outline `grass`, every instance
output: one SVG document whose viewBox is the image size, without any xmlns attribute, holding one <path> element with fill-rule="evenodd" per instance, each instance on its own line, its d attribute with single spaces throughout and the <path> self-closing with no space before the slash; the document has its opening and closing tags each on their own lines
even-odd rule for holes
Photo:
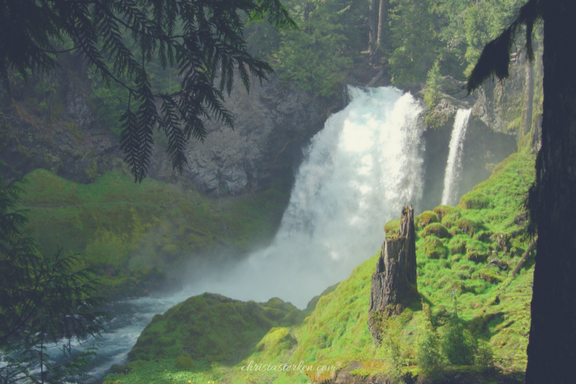
<svg viewBox="0 0 576 384">
<path fill-rule="evenodd" d="M 431 329 L 441 335 L 456 305 L 459 317 L 474 339 L 486 346 L 491 354 L 494 365 L 505 372 L 513 372 L 520 379 L 526 365 L 526 350 L 530 320 L 529 308 L 533 275 L 533 263 L 528 263 L 514 279 L 510 273 L 531 241 L 526 234 L 525 222 L 516 219 L 524 213 L 522 203 L 526 192 L 534 178 L 533 156 L 523 153 L 516 153 L 495 168 L 491 178 L 475 187 L 472 193 L 465 195 L 459 208 L 441 206 L 434 210 L 450 234 L 446 238 L 432 237 L 439 224 L 428 211 L 425 218 L 418 218 L 417 246 L 418 288 L 422 298 L 422 308 L 407 308 L 402 314 L 388 319 L 381 348 L 374 345 L 367 326 L 371 279 L 378 255 L 374 256 L 356 268 L 349 277 L 317 299 L 315 309 L 300 323 L 272 326 L 268 323 L 245 345 L 247 349 L 237 362 L 224 358 L 237 347 L 234 341 L 229 343 L 228 352 L 213 360 L 209 366 L 199 357 L 192 357 L 196 367 L 189 371 L 189 375 L 197 375 L 194 382 L 203 383 L 213 379 L 219 383 L 273 383 L 277 384 L 322 382 L 334 376 L 333 371 L 249 371 L 241 369 L 251 364 L 304 364 L 314 366 L 333 366 L 338 371 L 355 364 L 348 374 L 360 377 L 392 377 L 392 373 L 418 375 L 424 371 L 415 363 L 423 329 Z M 129 373 L 108 375 L 105 383 L 137 383 L 140 377 L 158 384 L 187 382 L 167 378 L 166 374 L 176 375 L 185 372 L 174 367 L 174 361 L 153 353 L 145 365 L 133 355 Z M 202 335 L 187 340 L 190 331 L 175 331 L 180 339 L 204 345 L 206 338 L 225 335 L 237 316 L 207 309 L 194 315 L 209 319 L 219 314 L 225 320 L 209 325 L 199 322 L 192 316 L 176 318 L 176 312 L 186 304 L 180 304 L 161 317 L 166 320 L 170 318 L 184 328 L 194 327 Z M 444 366 L 444 371 L 455 371 L 495 383 L 501 382 L 502 374 L 479 366 Z M 446 257 L 438 259 L 429 257 L 424 250 L 427 236 L 445 247 Z M 161 330 L 153 320 L 140 338 L 156 330 L 152 344 L 165 339 L 171 333 Z M 200 350 L 207 354 L 220 343 L 215 339 L 212 346 L 205 346 Z M 500 260 L 501 269 L 489 260 L 493 258 Z M 245 321 L 252 322 L 253 315 L 243 315 Z M 393 230 L 398 223 L 387 223 L 387 228 Z M 429 225 L 435 226 L 435 231 L 426 230 Z M 158 368 L 163 363 L 166 371 Z"/>
<path fill-rule="evenodd" d="M 163 270 L 174 270 L 192 258 L 209 255 L 222 250 L 240 257 L 249 251 L 251 244 L 261 244 L 272 239 L 288 199 L 288 188 L 278 185 L 246 197 L 213 200 L 193 191 L 184 191 L 175 186 L 147 178 L 140 184 L 135 184 L 130 176 L 122 172 L 108 172 L 89 185 L 65 180 L 46 170 L 38 169 L 25 176 L 21 204 L 28 212 L 28 228 L 37 240 L 40 250 L 45 253 L 53 253 L 59 246 L 67 252 L 79 253 L 84 263 L 101 269 L 105 284 L 111 296 L 126 296 L 144 294 L 149 287 L 143 290 L 140 277 L 150 277 L 150 267 L 156 268 L 155 276 L 162 276 Z"/>
</svg>

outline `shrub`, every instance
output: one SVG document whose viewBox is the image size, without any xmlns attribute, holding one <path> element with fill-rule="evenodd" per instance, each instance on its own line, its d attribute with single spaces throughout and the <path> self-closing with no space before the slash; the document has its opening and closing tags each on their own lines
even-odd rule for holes
<svg viewBox="0 0 576 384">
<path fill-rule="evenodd" d="M 496 284 L 502 281 L 503 278 L 502 278 L 494 268 L 483 268 L 478 272 L 478 276 L 483 280 L 487 282 L 492 284 Z"/>
<path fill-rule="evenodd" d="M 458 206 L 459 208 L 468 209 L 480 209 L 489 208 L 491 204 L 489 197 L 480 192 L 476 191 L 470 191 L 461 197 L 460 202 Z"/>
<path fill-rule="evenodd" d="M 174 365 L 175 363 L 175 368 L 179 370 L 190 370 L 194 368 L 195 364 L 193 360 L 186 354 L 180 354 L 175 360 Z"/>
<path fill-rule="evenodd" d="M 433 209 L 433 211 L 438 217 L 441 222 L 446 216 L 450 215 L 457 216 L 459 219 L 460 215 L 458 208 L 457 208 L 450 206 L 445 205 L 441 205 Z"/>
<path fill-rule="evenodd" d="M 483 243 L 477 240 L 470 240 L 466 245 L 466 259 L 476 262 L 485 262 L 489 254 L 489 250 L 485 247 Z"/>
<path fill-rule="evenodd" d="M 424 251 L 429 258 L 436 259 L 446 258 L 448 251 L 444 246 L 439 238 L 433 236 L 429 236 L 425 238 L 424 245 Z"/>
<path fill-rule="evenodd" d="M 463 218 L 459 218 L 455 223 L 455 224 L 462 232 L 463 233 L 467 234 L 472 237 L 479 231 L 484 229 L 483 223 L 469 219 Z"/>
<path fill-rule="evenodd" d="M 450 241 L 448 245 L 449 250 L 453 254 L 465 254 L 466 252 L 466 245 L 469 239 L 469 237 L 464 235 L 455 235 Z"/>
<path fill-rule="evenodd" d="M 419 215 L 415 217 L 415 225 L 417 229 L 419 229 L 428 225 L 432 223 L 438 223 L 439 221 L 437 214 L 432 211 L 424 211 Z"/>
<path fill-rule="evenodd" d="M 442 353 L 450 365 L 470 365 L 474 364 L 474 357 L 476 349 L 474 340 L 468 331 L 464 329 L 459 318 L 454 313 L 444 327 L 441 342 Z"/>
<path fill-rule="evenodd" d="M 446 238 L 451 237 L 451 235 L 447 228 L 445 228 L 442 224 L 438 223 L 432 223 L 424 228 L 423 233 L 422 231 L 422 236 L 425 237 L 432 235 L 441 238 Z"/>
</svg>

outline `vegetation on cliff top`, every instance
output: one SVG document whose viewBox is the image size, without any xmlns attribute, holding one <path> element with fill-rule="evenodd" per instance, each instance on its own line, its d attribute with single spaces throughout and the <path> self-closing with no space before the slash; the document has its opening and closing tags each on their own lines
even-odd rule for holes
<svg viewBox="0 0 576 384">
<path fill-rule="evenodd" d="M 287 189 L 277 185 L 251 196 L 214 200 L 206 197 L 195 191 L 184 191 L 176 186 L 149 179 L 145 180 L 139 185 L 135 184 L 129 175 L 120 171 L 106 173 L 91 184 L 76 183 L 61 178 L 46 170 L 38 169 L 25 176 L 25 192 L 22 196 L 21 203 L 28 211 L 28 228 L 37 240 L 40 250 L 51 253 L 59 246 L 66 252 L 81 253 L 80 259 L 84 264 L 100 268 L 108 295 L 123 297 L 143 294 L 163 283 L 164 272 L 185 266 L 187 260 L 196 257 L 207 257 L 219 251 L 231 250 L 240 258 L 254 246 L 269 240 L 273 235 L 289 198 Z"/>
<path fill-rule="evenodd" d="M 207 383 L 211 381 L 242 383 L 304 383 L 329 379 L 332 371 L 289 372 L 241 370 L 249 364 L 297 364 L 301 361 L 308 365 L 335 367 L 336 371 L 348 370 L 352 376 L 390 376 L 395 372 L 401 374 L 419 374 L 426 370 L 418 364 L 419 349 L 425 348 L 426 332 L 448 333 L 456 302 L 459 320 L 477 345 L 476 362 L 484 367 L 473 368 L 459 367 L 444 368 L 478 374 L 495 381 L 499 380 L 494 370 L 484 370 L 489 363 L 505 371 L 521 374 L 525 369 L 527 338 L 530 320 L 529 310 L 533 267 L 533 259 L 529 258 L 518 276 L 513 277 L 511 271 L 520 261 L 530 242 L 526 235 L 523 201 L 526 192 L 534 178 L 533 155 L 517 152 L 494 169 L 492 177 L 479 185 L 461 200 L 467 204 L 478 198 L 478 204 L 472 203 L 475 209 L 444 207 L 434 209 L 445 227 L 451 231 L 448 237 L 436 238 L 446 249 L 446 256 L 438 259 L 429 257 L 424 250 L 427 239 L 426 225 L 419 227 L 417 242 L 418 288 L 423 300 L 424 310 L 416 308 L 408 309 L 388 322 L 389 330 L 381 348 L 374 346 L 367 326 L 371 276 L 375 267 L 377 255 L 356 268 L 348 279 L 340 283 L 335 290 L 320 297 L 313 312 L 300 324 L 272 328 L 258 341 L 254 338 L 239 363 L 220 358 L 209 363 L 187 352 L 192 368 L 176 367 L 175 357 L 149 356 L 152 360 L 142 363 L 134 353 L 132 362 L 106 377 L 106 383 L 135 383 L 143 377 L 156 383 Z M 152 323 L 141 335 L 141 340 L 148 340 L 151 348 L 161 348 L 155 343 L 176 330 L 162 330 Z M 232 324 L 233 317 L 203 328 L 202 340 L 211 335 L 218 335 Z M 183 303 L 161 317 L 165 323 L 179 311 L 190 304 Z M 183 318 L 177 323 L 189 331 L 197 325 Z M 434 220 L 423 220 L 419 216 L 418 221 L 430 225 L 440 225 Z M 208 310 L 201 315 L 208 319 L 217 314 Z M 486 206 L 483 196 L 490 196 L 490 205 Z M 221 353 L 231 353 L 235 343 L 230 343 L 229 350 Z M 158 332 L 155 339 L 150 337 L 152 331 Z"/>
</svg>

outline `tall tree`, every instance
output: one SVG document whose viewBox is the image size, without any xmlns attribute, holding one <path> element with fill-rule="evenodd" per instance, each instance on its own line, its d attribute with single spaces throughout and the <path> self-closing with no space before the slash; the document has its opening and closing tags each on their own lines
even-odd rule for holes
<svg viewBox="0 0 576 384">
<path fill-rule="evenodd" d="M 384 26 L 386 23 L 386 12 L 387 14 L 386 0 L 380 0 L 379 3 L 378 23 L 377 32 L 376 46 L 379 48 L 381 47 L 384 30 Z"/>
<path fill-rule="evenodd" d="M 517 18 L 499 37 L 486 45 L 466 87 L 471 90 L 479 86 L 482 81 L 493 74 L 502 79 L 507 77 L 510 54 L 513 37 L 523 24 L 526 28 L 526 48 L 530 58 L 532 54 L 531 39 L 534 22 L 540 18 L 544 20 L 544 51 L 543 55 L 544 75 L 543 83 L 544 93 L 542 131 L 542 146 L 538 154 L 536 165 L 536 181 L 530 192 L 528 203 L 532 222 L 537 228 L 538 238 L 531 310 L 531 321 L 526 378 L 527 384 L 540 384 L 544 383 L 565 384 L 574 382 L 573 364 L 576 359 L 576 268 L 576 205 L 573 200 L 576 187 L 576 72 L 574 68 L 576 53 L 572 43 L 576 40 L 576 3 L 572 0 L 530 0 L 521 9 Z"/>
<path fill-rule="evenodd" d="M 128 106 L 121 118 L 122 125 L 121 146 L 136 181 L 140 181 L 145 177 L 151 159 L 153 130 L 157 127 L 168 136 L 168 151 L 173 167 L 181 171 L 185 163 L 184 148 L 190 137 L 202 139 L 206 134 L 202 118 L 213 117 L 228 126 L 233 127 L 233 119 L 222 103 L 224 91 L 231 92 L 234 75 L 237 70 L 246 89 L 250 87 L 250 73 L 260 81 L 273 71 L 266 62 L 256 59 L 248 53 L 244 37 L 245 13 L 250 22 L 263 20 L 265 16 L 276 27 L 297 27 L 280 0 L 99 0 L 74 1 L 54 0 L 0 0 L 0 80 L 5 90 L 9 90 L 9 72 L 15 71 L 25 78 L 31 73 L 46 72 L 56 68 L 59 54 L 68 51 L 81 53 L 107 83 L 116 83 L 129 90 Z M 177 67 L 180 84 L 178 92 L 158 92 L 152 85 L 148 66 L 157 55 L 164 68 Z M 124 37 L 125 31 L 131 36 L 128 42 Z M 130 49 L 133 44 L 138 47 L 137 53 Z M 219 85 L 213 84 L 218 77 Z"/>
</svg>

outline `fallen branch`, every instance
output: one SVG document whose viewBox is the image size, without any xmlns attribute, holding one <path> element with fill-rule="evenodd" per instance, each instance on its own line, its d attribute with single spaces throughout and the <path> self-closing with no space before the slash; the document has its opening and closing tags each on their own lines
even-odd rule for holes
<svg viewBox="0 0 576 384">
<path fill-rule="evenodd" d="M 533 250 L 537 242 L 538 236 L 535 237 L 535 238 L 529 246 L 527 250 L 526 250 L 518 264 L 514 269 L 512 273 L 512 277 L 516 277 L 531 251 Z"/>
</svg>

